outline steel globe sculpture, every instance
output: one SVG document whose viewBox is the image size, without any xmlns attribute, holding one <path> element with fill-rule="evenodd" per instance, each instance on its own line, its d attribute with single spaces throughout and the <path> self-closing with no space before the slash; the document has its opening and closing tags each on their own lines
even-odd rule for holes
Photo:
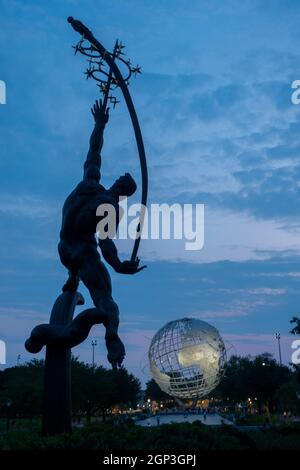
<svg viewBox="0 0 300 470">
<path fill-rule="evenodd" d="M 218 385 L 223 374 L 226 357 L 226 351 L 224 343 L 217 329 L 202 320 L 191 318 L 185 318 L 169 322 L 156 333 L 151 342 L 148 355 L 149 355 L 150 370 L 154 379 L 162 390 L 172 396 L 183 399 L 194 399 L 204 397 Z"/>
</svg>

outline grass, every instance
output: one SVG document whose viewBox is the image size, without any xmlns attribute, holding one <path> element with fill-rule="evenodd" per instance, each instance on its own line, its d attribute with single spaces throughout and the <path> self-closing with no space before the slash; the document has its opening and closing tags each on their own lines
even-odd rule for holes
<svg viewBox="0 0 300 470">
<path fill-rule="evenodd" d="M 25 432 L 13 430 L 0 436 L 0 449 L 8 450 L 39 449 L 56 449 L 123 450 L 197 450 L 252 450 L 256 449 L 263 450 L 271 449 L 282 450 L 295 450 L 300 448 L 300 425 L 287 425 L 259 431 L 241 432 L 233 426 L 206 426 L 198 422 L 192 424 L 186 423 L 162 425 L 154 428 L 146 428 L 137 426 L 131 423 L 121 426 L 117 426 L 110 423 L 95 423 L 82 429 L 75 429 L 72 434 L 45 438 L 41 437 L 38 425 L 35 421 L 31 431 Z"/>
</svg>

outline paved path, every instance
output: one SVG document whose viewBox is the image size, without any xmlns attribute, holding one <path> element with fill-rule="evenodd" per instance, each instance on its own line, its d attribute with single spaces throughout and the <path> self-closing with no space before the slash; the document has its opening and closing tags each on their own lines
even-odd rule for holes
<svg viewBox="0 0 300 470">
<path fill-rule="evenodd" d="M 193 414 L 188 414 L 186 417 L 182 414 L 168 414 L 166 415 L 160 415 L 160 424 L 179 423 L 187 422 L 192 423 L 195 421 L 200 421 L 204 424 L 209 425 L 216 425 L 227 424 L 232 425 L 233 423 L 217 414 L 208 414 L 205 420 L 203 415 Z M 143 420 L 139 420 L 135 422 L 137 425 L 144 426 L 157 426 L 157 420 L 156 416 L 154 416 Z"/>
</svg>

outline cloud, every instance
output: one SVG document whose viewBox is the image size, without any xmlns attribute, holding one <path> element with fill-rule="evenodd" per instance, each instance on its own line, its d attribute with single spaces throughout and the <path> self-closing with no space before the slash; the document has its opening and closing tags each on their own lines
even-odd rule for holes
<svg viewBox="0 0 300 470">
<path fill-rule="evenodd" d="M 272 354 L 277 360 L 279 359 L 278 344 L 274 334 L 256 334 L 251 333 L 247 334 L 225 334 L 224 337 L 228 356 L 234 355 L 251 355 L 253 356 L 267 352 Z M 281 345 L 282 359 L 285 364 L 291 363 L 291 357 L 293 350 L 291 346 L 294 339 L 292 336 L 285 335 L 281 335 Z"/>
<path fill-rule="evenodd" d="M 14 217 L 24 217 L 28 219 L 49 219 L 56 213 L 57 209 L 53 207 L 52 202 L 50 204 L 40 199 L 36 195 L 20 194 L 0 194 L 0 213 Z"/>
<path fill-rule="evenodd" d="M 113 276 L 114 296 L 119 303 L 128 347 L 128 362 L 136 372 L 143 346 L 143 332 L 156 331 L 164 322 L 196 312 L 200 316 L 206 314 L 223 334 L 254 335 L 248 351 L 261 351 L 264 346 L 258 337 L 275 329 L 287 331 L 289 318 L 299 303 L 299 164 L 300 133 L 299 108 L 290 102 L 291 82 L 299 78 L 300 70 L 296 48 L 299 32 L 296 1 L 203 1 L 191 6 L 186 0 L 171 6 L 170 1 L 136 2 L 100 2 L 88 1 L 83 3 L 77 2 L 74 14 L 86 22 L 109 48 L 117 36 L 125 42 L 129 56 L 143 65 L 143 75 L 131 83 L 130 89 L 139 117 L 144 137 L 149 169 L 149 202 L 205 203 L 205 249 L 196 253 L 185 252 L 182 243 L 141 243 L 141 255 L 148 262 L 149 268 L 131 279 Z M 71 45 L 79 38 L 65 21 L 69 13 L 70 2 L 40 2 L 3 1 L 3 19 L 0 34 L 3 43 L 10 37 L 10 47 L 1 49 L 1 77 L 7 84 L 7 105 L 1 108 L 1 195 L 0 210 L 2 217 L 1 243 L 2 297 L 1 317 L 7 335 L 19 337 L 10 341 L 9 356 L 11 363 L 23 347 L 21 337 L 36 321 L 34 312 L 49 312 L 65 278 L 66 272 L 58 263 L 56 247 L 60 225 L 60 210 L 65 197 L 80 180 L 92 125 L 89 107 L 98 94 L 95 84 L 83 81 L 85 60 L 72 55 Z M 103 150 L 103 182 L 109 186 L 115 177 L 127 171 L 132 172 L 140 187 L 140 173 L 133 133 L 125 107 L 121 105 L 112 112 Z M 90 361 L 89 341 L 75 350 Z M 128 257 L 133 243 L 129 243 L 119 251 Z M 266 347 L 273 347 L 270 339 Z"/>
</svg>

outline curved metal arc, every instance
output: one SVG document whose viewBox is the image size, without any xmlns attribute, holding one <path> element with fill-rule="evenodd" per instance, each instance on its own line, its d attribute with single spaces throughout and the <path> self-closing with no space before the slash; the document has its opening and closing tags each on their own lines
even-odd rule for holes
<svg viewBox="0 0 300 470">
<path fill-rule="evenodd" d="M 90 72 L 92 76 L 96 81 L 105 83 L 105 80 L 103 80 L 94 75 L 94 74 L 98 73 L 103 75 L 109 78 L 109 73 L 103 70 L 96 69 Z M 125 79 L 124 77 L 123 80 L 126 82 L 131 79 L 132 73 L 133 72 L 129 72 Z M 116 84 L 112 83 L 111 86 L 119 87 L 118 86 L 118 84 Z"/>
<path fill-rule="evenodd" d="M 84 55 L 93 59 L 98 59 L 102 58 L 101 54 L 97 55 L 93 54 L 93 52 L 89 49 L 91 48 L 87 48 L 81 47 L 80 49 L 80 53 Z M 91 51 L 90 52 L 86 52 L 89 51 Z M 93 51 L 96 52 L 98 51 Z"/>
<path fill-rule="evenodd" d="M 142 180 L 141 211 L 140 216 L 140 220 L 137 231 L 138 235 L 135 240 L 131 257 L 132 262 L 136 260 L 136 259 L 141 237 L 140 236 L 142 231 L 145 214 L 145 209 L 147 201 L 148 189 L 148 174 L 146 158 L 142 135 L 139 123 L 132 99 L 127 86 L 118 67 L 112 58 L 107 52 L 103 45 L 93 36 L 92 32 L 79 21 L 69 17 L 68 20 L 76 31 L 83 35 L 100 53 L 111 69 L 114 75 L 117 80 L 123 94 L 132 123 L 134 130 L 140 161 Z"/>
</svg>

